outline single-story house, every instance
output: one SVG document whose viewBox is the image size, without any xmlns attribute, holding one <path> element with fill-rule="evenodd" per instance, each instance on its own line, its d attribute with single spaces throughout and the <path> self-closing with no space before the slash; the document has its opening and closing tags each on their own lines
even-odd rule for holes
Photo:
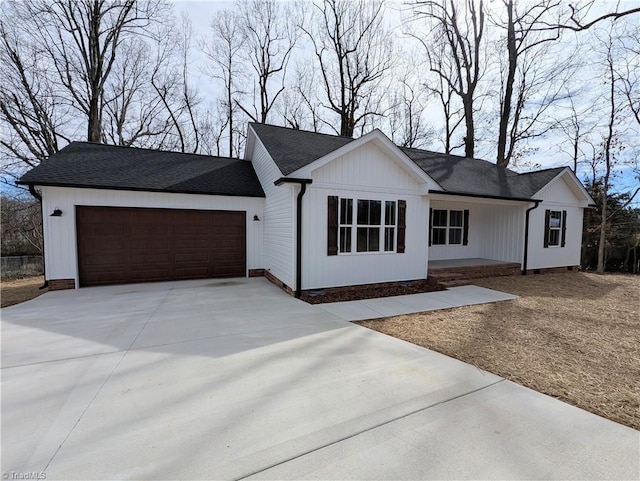
<svg viewBox="0 0 640 481">
<path fill-rule="evenodd" d="M 72 143 L 19 179 L 42 201 L 46 279 L 51 289 L 119 283 L 181 279 L 264 275 L 290 292 L 428 278 L 431 267 L 482 260 L 491 263 L 516 263 L 524 273 L 551 268 L 573 268 L 579 265 L 584 209 L 594 202 L 570 168 L 555 168 L 520 174 L 486 161 L 396 146 L 378 129 L 355 139 L 255 123 L 249 123 L 244 160 L 76 142 Z"/>
</svg>

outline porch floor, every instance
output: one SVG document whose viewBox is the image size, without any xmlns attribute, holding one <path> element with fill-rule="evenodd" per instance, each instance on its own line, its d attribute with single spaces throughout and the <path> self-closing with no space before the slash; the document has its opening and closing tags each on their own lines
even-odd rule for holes
<svg viewBox="0 0 640 481">
<path fill-rule="evenodd" d="M 514 264 L 510 262 L 484 258 L 464 258 L 460 259 L 433 260 L 428 262 L 428 270 L 436 269 L 449 268 L 465 267 L 486 266 L 491 265 Z"/>
<path fill-rule="evenodd" d="M 435 260 L 428 263 L 428 278 L 444 287 L 451 287 L 471 284 L 474 279 L 498 276 L 510 276 L 520 274 L 521 264 L 517 263 L 481 258 L 466 258 L 462 259 Z"/>
</svg>

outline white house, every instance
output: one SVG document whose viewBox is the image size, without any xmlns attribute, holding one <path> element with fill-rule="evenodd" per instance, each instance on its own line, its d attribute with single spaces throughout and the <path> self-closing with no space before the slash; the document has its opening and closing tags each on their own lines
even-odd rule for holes
<svg viewBox="0 0 640 481">
<path fill-rule="evenodd" d="M 50 289 L 130 282 L 198 278 L 264 275 L 292 293 L 321 288 L 424 279 L 435 266 L 448 265 L 517 263 L 523 272 L 579 265 L 584 209 L 594 202 L 570 169 L 558 168 L 520 174 L 485 161 L 396 146 L 378 129 L 355 139 L 253 123 L 248 126 L 245 160 L 81 143 L 72 143 L 19 179 L 42 201 L 45 242 L 45 270 Z"/>
</svg>

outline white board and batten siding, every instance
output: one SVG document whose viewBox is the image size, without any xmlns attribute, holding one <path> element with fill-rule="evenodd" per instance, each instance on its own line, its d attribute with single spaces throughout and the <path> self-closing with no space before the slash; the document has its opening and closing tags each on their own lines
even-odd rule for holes
<svg viewBox="0 0 640 481">
<path fill-rule="evenodd" d="M 426 243 L 429 200 L 419 194 L 421 184 L 395 160 L 370 142 L 353 150 L 312 172 L 313 180 L 303 200 L 303 269 L 302 288 L 306 289 L 408 280 L 427 277 L 427 252 Z M 406 200 L 406 229 L 405 252 L 339 253 L 330 257 L 327 253 L 327 234 L 328 196 L 344 198 L 368 200 L 395 201 Z M 354 214 L 354 237 L 356 227 Z"/>
<path fill-rule="evenodd" d="M 474 200 L 474 202 L 447 201 L 439 200 L 435 197 L 431 202 L 431 209 L 462 210 L 469 210 L 469 218 L 468 245 L 430 245 L 429 250 L 429 260 L 461 259 L 470 258 L 483 258 L 509 262 L 522 262 L 524 239 L 524 214 L 526 206 L 507 201 L 493 200 Z"/>
<path fill-rule="evenodd" d="M 254 214 L 262 219 L 264 215 L 264 199 L 244 197 L 125 191 L 117 190 L 52 187 L 39 187 L 42 191 L 46 273 L 47 279 L 75 279 L 78 287 L 78 272 L 75 206 L 127 207 L 208 210 L 246 211 L 246 229 L 247 269 L 259 269 L 263 267 L 263 223 L 254 221 Z M 57 208 L 63 211 L 62 217 L 51 217 L 50 213 Z"/>
<path fill-rule="evenodd" d="M 542 201 L 537 208 L 530 213 L 529 249 L 527 269 L 534 269 L 573 266 L 578 266 L 581 262 L 581 253 L 584 209 L 588 203 L 582 199 L 578 199 L 565 179 L 561 177 L 556 179 L 534 196 Z M 567 211 L 566 240 L 565 247 L 555 246 L 544 247 L 545 215 L 546 210 Z"/>
<path fill-rule="evenodd" d="M 282 174 L 261 142 L 256 135 L 253 150 L 249 156 L 266 196 L 264 203 L 264 218 L 261 217 L 264 228 L 264 264 L 262 268 L 269 271 L 282 282 L 291 287 L 295 287 L 295 188 L 290 183 L 275 187 L 274 182 L 283 176 Z"/>
</svg>

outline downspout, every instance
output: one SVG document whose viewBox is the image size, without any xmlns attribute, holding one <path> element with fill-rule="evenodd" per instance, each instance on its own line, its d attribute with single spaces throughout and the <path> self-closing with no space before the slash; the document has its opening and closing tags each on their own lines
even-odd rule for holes
<svg viewBox="0 0 640 481">
<path fill-rule="evenodd" d="M 534 205 L 526 210 L 525 221 L 524 247 L 523 264 L 522 275 L 527 275 L 528 251 L 529 226 L 530 212 L 538 207 L 542 201 L 538 200 L 533 200 Z"/>
<path fill-rule="evenodd" d="M 37 192 L 33 184 L 29 184 L 29 191 L 33 197 L 37 199 L 40 203 L 41 207 L 41 224 L 43 235 L 44 237 L 44 214 L 43 209 L 42 198 L 41 194 Z M 48 281 L 46 278 L 46 266 L 44 252 L 45 247 L 44 244 L 44 238 L 43 241 L 42 249 L 43 261 L 43 266 L 44 284 L 38 289 L 44 289 L 48 287 Z"/>
<path fill-rule="evenodd" d="M 296 298 L 301 298 L 302 270 L 302 201 L 303 197 L 306 192 L 306 185 L 312 183 L 312 179 L 292 178 L 283 177 L 277 180 L 274 184 L 278 186 L 284 183 L 296 183 L 300 185 L 300 190 L 297 196 L 296 211 L 296 285 L 294 294 Z"/>
</svg>

